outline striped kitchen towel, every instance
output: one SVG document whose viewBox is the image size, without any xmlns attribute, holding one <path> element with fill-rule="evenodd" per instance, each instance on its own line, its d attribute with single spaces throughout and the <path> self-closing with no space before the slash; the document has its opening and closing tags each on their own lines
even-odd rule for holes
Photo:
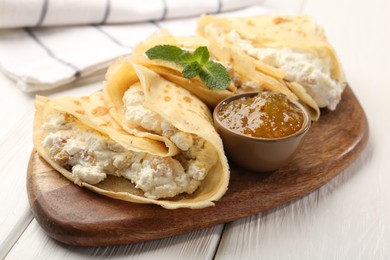
<svg viewBox="0 0 390 260">
<path fill-rule="evenodd" d="M 2 0 L 0 4 L 0 67 L 3 73 L 16 81 L 22 91 L 31 92 L 53 89 L 96 74 L 103 74 L 110 62 L 118 57 L 131 54 L 135 45 L 157 30 L 165 28 L 175 35 L 190 35 L 195 33 L 197 16 L 204 13 L 214 13 L 220 15 L 255 15 L 267 13 L 268 9 L 258 5 L 265 0 L 198 0 L 189 2 L 184 0 L 121 0 Z"/>
</svg>

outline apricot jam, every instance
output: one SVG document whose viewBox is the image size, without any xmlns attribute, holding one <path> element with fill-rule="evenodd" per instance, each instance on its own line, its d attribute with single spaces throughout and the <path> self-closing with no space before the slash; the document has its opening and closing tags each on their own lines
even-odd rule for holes
<svg viewBox="0 0 390 260">
<path fill-rule="evenodd" d="M 266 138 L 278 138 L 288 136 L 300 130 L 303 124 L 304 120 L 303 112 L 283 94 L 270 92 L 262 92 L 257 95 L 239 98 L 223 105 L 219 111 L 218 116 L 222 124 L 235 132 L 255 137 Z"/>
</svg>

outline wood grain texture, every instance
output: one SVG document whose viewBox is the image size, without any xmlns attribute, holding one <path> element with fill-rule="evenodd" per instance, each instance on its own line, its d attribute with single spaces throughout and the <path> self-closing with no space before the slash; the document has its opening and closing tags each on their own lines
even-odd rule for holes
<svg viewBox="0 0 390 260">
<path fill-rule="evenodd" d="M 39 224 L 34 219 L 22 236 L 13 247 L 11 252 L 7 255 L 6 260 L 17 260 L 21 259 L 25 260 L 39 260 L 44 259 L 53 260 L 83 260 L 103 259 L 128 260 L 200 260 L 209 260 L 213 259 L 224 225 L 218 225 L 181 235 L 164 238 L 165 239 L 152 240 L 141 243 L 136 243 L 106 247 L 88 247 L 72 246 L 57 242 L 46 235 Z"/>
<path fill-rule="evenodd" d="M 231 169 L 231 179 L 228 191 L 222 199 L 216 203 L 216 206 L 198 210 L 185 209 L 167 210 L 155 205 L 136 204 L 104 197 L 70 183 L 43 161 L 34 150 L 31 156 L 27 179 L 27 187 L 31 207 L 37 220 L 48 235 L 61 242 L 72 245 L 93 246 L 109 245 L 130 243 L 172 236 L 214 225 L 231 221 L 276 207 L 305 195 L 320 187 L 350 165 L 359 155 L 367 144 L 369 130 L 366 115 L 352 91 L 348 86 L 343 95 L 343 99 L 336 111 L 330 112 L 323 111 L 321 119 L 313 124 L 298 155 L 289 165 L 275 172 L 262 174 L 245 171 L 232 164 Z"/>
</svg>

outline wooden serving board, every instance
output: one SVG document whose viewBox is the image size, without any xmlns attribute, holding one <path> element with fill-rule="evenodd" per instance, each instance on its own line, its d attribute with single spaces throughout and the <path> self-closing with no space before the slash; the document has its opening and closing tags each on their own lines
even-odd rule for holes
<svg viewBox="0 0 390 260">
<path fill-rule="evenodd" d="M 293 161 L 284 168 L 272 173 L 259 173 L 249 172 L 231 164 L 231 179 L 227 193 L 215 206 L 197 210 L 187 209 L 167 210 L 155 205 L 137 204 L 113 199 L 96 194 L 86 189 L 78 187 L 64 178 L 52 168 L 33 150 L 28 167 L 27 184 L 27 190 L 31 207 L 36 219 L 49 236 L 66 244 L 86 246 L 98 246 L 130 243 L 161 238 L 185 233 L 210 226 L 231 221 L 276 207 L 305 195 L 318 188 L 337 175 L 354 161 L 363 150 L 367 143 L 369 130 L 367 120 L 363 110 L 351 89 L 348 86 L 344 93 L 343 98 L 335 112 L 323 112 L 319 121 L 314 122 L 300 151 Z"/>
</svg>

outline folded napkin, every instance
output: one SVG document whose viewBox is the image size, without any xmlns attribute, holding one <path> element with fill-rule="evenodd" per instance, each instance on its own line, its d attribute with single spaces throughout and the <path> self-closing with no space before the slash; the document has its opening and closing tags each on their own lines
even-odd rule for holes
<svg viewBox="0 0 390 260">
<path fill-rule="evenodd" d="M 159 29 L 165 28 L 175 35 L 191 35 L 195 33 L 197 16 L 204 13 L 213 13 L 221 15 L 256 15 L 265 13 L 269 10 L 258 5 L 264 0 L 199 0 L 195 1 L 171 0 L 142 0 L 137 1 L 101 0 L 1 0 L 0 5 L 0 67 L 3 73 L 15 80 L 20 89 L 26 92 L 32 92 L 51 89 L 65 85 L 81 78 L 103 73 L 112 60 L 118 57 L 131 54 L 135 45 Z"/>
</svg>

